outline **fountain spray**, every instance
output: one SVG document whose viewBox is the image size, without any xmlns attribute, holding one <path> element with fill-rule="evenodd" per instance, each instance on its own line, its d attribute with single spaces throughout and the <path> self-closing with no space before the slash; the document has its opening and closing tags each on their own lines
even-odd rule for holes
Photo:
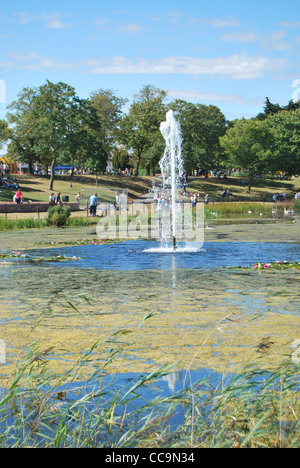
<svg viewBox="0 0 300 468">
<path fill-rule="evenodd" d="M 166 145 L 163 157 L 159 163 L 162 173 L 163 183 L 163 187 L 171 185 L 171 203 L 172 223 L 172 227 L 173 249 L 176 250 L 177 219 L 178 219 L 177 213 L 178 205 L 176 198 L 176 190 L 181 186 L 183 171 L 183 163 L 181 151 L 181 144 L 182 142 L 180 125 L 176 120 L 173 111 L 171 110 L 166 113 L 166 121 L 161 123 L 160 130 L 166 142 Z"/>
</svg>

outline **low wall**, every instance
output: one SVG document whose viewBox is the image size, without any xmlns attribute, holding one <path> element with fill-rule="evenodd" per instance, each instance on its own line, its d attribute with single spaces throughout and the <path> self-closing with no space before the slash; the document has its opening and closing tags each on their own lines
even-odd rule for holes
<svg viewBox="0 0 300 468">
<path fill-rule="evenodd" d="M 29 213 L 46 212 L 49 208 L 49 203 L 45 202 L 34 202 L 19 204 L 12 202 L 5 203 L 0 203 L 0 214 L 13 213 Z M 64 205 L 68 206 L 72 212 L 75 211 L 79 211 L 79 203 L 64 203 Z"/>
</svg>

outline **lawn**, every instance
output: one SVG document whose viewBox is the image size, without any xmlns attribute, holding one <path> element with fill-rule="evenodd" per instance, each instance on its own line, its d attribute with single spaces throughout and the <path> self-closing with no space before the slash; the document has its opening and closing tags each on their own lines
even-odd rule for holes
<svg viewBox="0 0 300 468">
<path fill-rule="evenodd" d="M 248 194 L 248 187 L 240 184 L 238 177 L 231 176 L 225 179 L 190 177 L 188 183 L 188 191 L 194 192 L 199 191 L 202 199 L 207 192 L 210 196 L 211 201 L 222 201 L 220 194 L 224 189 L 230 189 L 233 195 L 230 197 L 226 197 L 226 201 L 242 201 L 247 202 L 252 201 L 271 202 L 272 198 L 275 193 L 286 193 L 289 199 L 293 199 L 296 192 L 300 191 L 300 178 L 292 178 L 291 180 L 263 179 L 259 179 Z M 73 202 L 77 193 L 82 191 L 83 188 L 88 188 L 97 191 L 99 199 L 102 201 L 111 200 L 115 190 L 121 190 L 128 189 L 129 201 L 138 198 L 151 190 L 154 181 L 159 183 L 160 179 L 153 177 L 113 176 L 99 176 L 97 181 L 96 176 L 90 175 L 73 176 L 72 185 L 70 185 L 71 179 L 69 176 L 57 176 L 54 185 L 54 193 L 60 192 L 63 196 L 69 196 L 69 201 Z M 49 186 L 49 176 L 44 176 L 18 175 L 17 177 L 25 200 L 44 202 L 48 201 L 50 193 Z M 12 201 L 15 189 L 0 189 L 0 202 Z"/>
<path fill-rule="evenodd" d="M 274 193 L 282 194 L 286 192 L 288 199 L 294 199 L 295 193 L 300 191 L 300 178 L 293 178 L 289 180 L 269 179 L 258 179 L 252 188 L 250 194 L 248 191 L 248 186 L 240 184 L 240 178 L 233 176 L 225 179 L 221 178 L 220 179 L 212 178 L 206 179 L 198 177 L 191 178 L 189 182 L 188 189 L 192 191 L 199 191 L 202 199 L 206 193 L 208 193 L 212 201 L 220 201 L 223 199 L 220 195 L 224 189 L 230 189 L 233 195 L 229 197 L 226 197 L 226 201 L 242 201 L 247 202 L 251 201 L 258 202 L 272 202 Z"/>
<path fill-rule="evenodd" d="M 77 193 L 82 191 L 82 188 L 90 188 L 98 192 L 99 199 L 104 201 L 110 199 L 115 190 L 119 189 L 121 190 L 128 189 L 128 194 L 130 199 L 135 199 L 141 196 L 148 191 L 152 186 L 152 182 L 153 178 L 147 177 L 101 176 L 96 181 L 96 176 L 90 175 L 88 176 L 83 175 L 79 176 L 73 176 L 72 185 L 70 176 L 57 176 L 54 182 L 54 189 L 53 191 L 56 195 L 59 191 L 63 196 L 69 196 L 69 202 L 75 202 L 75 197 Z M 17 178 L 25 200 L 35 202 L 47 202 L 51 193 L 49 189 L 49 176 L 18 175 Z M 14 189 L 0 189 L 0 202 L 12 201 L 15 191 Z"/>
</svg>

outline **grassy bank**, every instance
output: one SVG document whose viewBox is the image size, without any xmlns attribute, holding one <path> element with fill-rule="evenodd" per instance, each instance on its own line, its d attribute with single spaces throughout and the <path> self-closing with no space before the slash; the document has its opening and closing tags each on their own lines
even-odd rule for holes
<svg viewBox="0 0 300 468">
<path fill-rule="evenodd" d="M 121 190 L 128 189 L 128 194 L 130 199 L 136 199 L 151 189 L 153 177 L 98 176 L 98 178 L 92 175 L 88 176 L 82 175 L 80 176 L 74 176 L 72 180 L 69 176 L 56 176 L 53 192 L 57 193 L 59 192 L 64 196 L 69 196 L 70 202 L 75 202 L 75 196 L 85 188 L 90 188 L 98 193 L 100 200 L 107 201 L 111 201 L 115 190 Z M 49 189 L 49 176 L 33 176 L 25 174 L 17 176 L 25 201 L 30 200 L 34 202 L 48 202 L 51 191 Z M 12 201 L 15 191 L 10 189 L 0 189 L 0 202 Z"/>
<path fill-rule="evenodd" d="M 221 201 L 220 193 L 225 189 L 231 189 L 233 195 L 230 201 L 253 201 L 270 202 L 275 193 L 287 193 L 288 197 L 292 199 L 297 191 L 300 191 L 300 178 L 293 178 L 289 180 L 267 179 L 259 179 L 253 187 L 250 194 L 248 192 L 248 187 L 241 185 L 239 178 L 234 176 L 223 179 L 218 179 L 212 178 L 206 179 L 198 177 L 194 178 L 189 178 L 187 191 L 200 191 L 202 198 L 207 192 L 213 201 Z M 128 189 L 129 200 L 136 199 L 151 190 L 154 181 L 160 184 L 160 179 L 152 177 L 104 176 L 83 175 L 79 176 L 74 176 L 72 180 L 69 176 L 57 176 L 54 185 L 54 193 L 60 192 L 63 196 L 69 196 L 70 202 L 75 201 L 76 194 L 86 187 L 96 190 L 100 199 L 104 201 L 111 200 L 115 190 L 121 190 Z M 25 200 L 30 200 L 36 202 L 44 202 L 48 201 L 50 193 L 48 176 L 33 176 L 25 174 L 17 176 Z M 1 189 L 0 194 L 0 202 L 12 201 L 15 190 Z"/>
</svg>

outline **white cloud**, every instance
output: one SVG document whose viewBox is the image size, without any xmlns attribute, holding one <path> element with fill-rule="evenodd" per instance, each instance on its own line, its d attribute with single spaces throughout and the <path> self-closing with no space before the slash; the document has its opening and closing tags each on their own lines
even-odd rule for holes
<svg viewBox="0 0 300 468">
<path fill-rule="evenodd" d="M 286 32 L 281 30 L 282 31 L 274 31 L 269 34 L 259 34 L 252 31 L 240 33 L 234 33 L 222 35 L 221 38 L 222 41 L 233 42 L 252 43 L 257 42 L 260 46 L 262 50 L 273 50 L 284 51 L 289 50 L 290 46 L 287 42 L 283 42 L 282 39 L 286 36 Z"/>
<path fill-rule="evenodd" d="M 174 99 L 181 99 L 192 102 L 207 102 L 238 103 L 240 104 L 245 102 L 245 100 L 242 96 L 231 94 L 226 94 L 214 92 L 203 92 L 196 90 L 194 90 L 170 89 L 172 90 L 168 90 L 168 96 Z"/>
<path fill-rule="evenodd" d="M 271 40 L 275 41 L 279 41 L 280 40 L 284 37 L 286 36 L 286 32 L 281 30 L 279 31 L 275 31 L 271 32 L 270 36 Z"/>
<path fill-rule="evenodd" d="M 229 27 L 237 27 L 241 25 L 241 21 L 233 17 L 227 17 L 229 18 L 217 19 L 213 19 L 201 18 L 197 20 L 199 23 L 211 26 L 216 28 Z"/>
<path fill-rule="evenodd" d="M 21 24 L 26 24 L 30 22 L 35 21 L 39 19 L 39 17 L 38 15 L 28 14 L 20 11 L 13 14 L 18 17 L 20 25 Z"/>
<path fill-rule="evenodd" d="M 221 40 L 231 42 L 240 42 L 251 43 L 256 41 L 259 40 L 259 34 L 249 31 L 251 32 L 239 33 L 234 33 L 228 34 L 221 36 Z"/>
<path fill-rule="evenodd" d="M 108 25 L 108 20 L 104 18 L 99 18 L 95 20 L 94 19 L 93 23 L 95 26 L 101 29 L 107 29 Z"/>
<path fill-rule="evenodd" d="M 140 33 L 142 30 L 142 29 L 139 25 L 135 24 L 126 24 L 124 25 L 119 27 L 117 31 L 118 33 L 131 35 Z"/>
<path fill-rule="evenodd" d="M 72 26 L 72 24 L 66 23 L 62 20 L 66 18 L 70 17 L 70 14 L 57 12 L 49 13 L 43 13 L 39 15 L 34 14 L 30 14 L 20 11 L 13 14 L 18 17 L 20 24 L 27 24 L 34 21 L 44 21 L 47 27 L 51 29 L 60 29 Z"/>
<path fill-rule="evenodd" d="M 97 66 L 92 67 L 90 71 L 96 74 L 171 74 L 208 75 L 229 76 L 235 79 L 253 79 L 258 78 L 266 73 L 278 71 L 284 64 L 285 60 L 269 59 L 258 56 L 249 56 L 244 54 L 240 55 L 233 55 L 228 57 L 224 57 L 204 59 L 196 57 L 182 56 L 173 56 L 155 60 L 141 59 L 137 61 L 130 60 L 124 57 L 117 56 L 102 62 Z"/>
<path fill-rule="evenodd" d="M 16 54 L 11 57 L 12 61 L 7 63 L 6 67 L 13 68 L 39 70 L 45 69 L 62 70 L 72 70 L 80 72 L 96 74 L 117 74 L 121 75 L 130 74 L 169 74 L 178 74 L 191 75 L 197 78 L 202 75 L 218 76 L 222 78 L 227 77 L 239 80 L 248 79 L 255 79 L 269 73 L 277 73 L 287 62 L 283 59 L 270 59 L 260 56 L 249 56 L 245 54 L 213 58 L 204 58 L 185 56 L 172 56 L 159 59 L 149 59 L 141 58 L 137 60 L 133 60 L 122 56 L 117 56 L 106 59 L 88 59 L 83 61 L 71 63 L 63 62 L 59 61 L 54 58 L 36 53 L 31 53 L 27 54 Z"/>
<path fill-rule="evenodd" d="M 282 27 L 287 28 L 299 28 L 300 26 L 300 21 L 290 22 L 286 22 L 282 21 L 279 23 Z"/>
<path fill-rule="evenodd" d="M 57 70 L 71 70 L 76 68 L 74 64 L 70 64 L 58 61 L 51 57 L 38 54 L 33 52 L 26 55 L 20 54 L 15 54 L 12 56 L 13 62 L 10 62 L 10 68 L 22 69 L 33 70 L 52 69 Z"/>
</svg>

